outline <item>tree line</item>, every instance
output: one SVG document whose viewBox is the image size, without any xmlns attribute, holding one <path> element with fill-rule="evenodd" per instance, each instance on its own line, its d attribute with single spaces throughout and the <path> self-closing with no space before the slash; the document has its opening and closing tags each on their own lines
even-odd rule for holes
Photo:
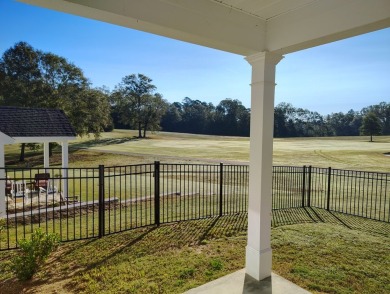
<svg viewBox="0 0 390 294">
<path fill-rule="evenodd" d="M 170 103 L 162 98 L 161 94 L 153 93 L 156 88 L 152 83 L 151 79 L 142 74 L 126 76 L 111 94 L 111 101 L 113 124 L 115 128 L 131 128 L 139 130 L 139 137 L 145 137 L 147 130 L 154 131 L 161 130 L 169 132 L 176 132 L 200 134 L 236 136 L 250 136 L 250 108 L 246 108 L 239 100 L 227 98 L 222 100 L 215 106 L 211 103 L 192 99 L 188 97 L 184 98 L 182 102 L 176 102 Z M 346 113 L 339 112 L 326 115 L 322 115 L 317 112 L 295 107 L 291 104 L 282 102 L 274 107 L 274 137 L 309 137 L 370 135 L 371 139 L 373 135 L 390 135 L 390 103 L 384 102 L 366 107 L 358 111 L 351 110 Z"/>
<path fill-rule="evenodd" d="M 390 135 L 390 103 L 386 102 L 381 103 L 363 108 L 359 111 L 350 110 L 346 113 L 340 112 L 324 115 L 306 109 L 296 108 L 288 103 L 280 103 L 275 107 L 274 118 L 274 137 L 308 137 L 339 136 L 378 135 Z"/>
<path fill-rule="evenodd" d="M 63 109 L 79 136 L 87 135 L 91 133 L 98 137 L 102 131 L 109 131 L 116 128 L 138 129 L 138 137 L 146 137 L 148 131 L 160 131 L 233 136 L 250 136 L 250 108 L 245 107 L 239 100 L 228 98 L 222 100 L 215 106 L 211 103 L 187 97 L 181 102 L 170 103 L 159 93 L 151 78 L 141 74 L 131 74 L 124 77 L 111 91 L 106 88 L 94 88 L 81 69 L 61 56 L 35 49 L 25 42 L 19 42 L 4 52 L 0 59 L 0 105 L 7 106 L 50 108 Z M 346 113 L 340 112 L 327 115 L 322 115 L 317 112 L 295 107 L 288 103 L 280 103 L 274 107 L 274 137 L 348 136 L 365 135 L 390 135 L 390 103 L 382 102 L 364 108 L 359 111 L 350 110 Z M 21 144 L 21 160 L 26 146 L 36 148 L 34 144 Z"/>
<path fill-rule="evenodd" d="M 131 103 L 126 103 L 130 98 L 122 98 L 125 102 L 112 103 L 112 112 L 113 124 L 115 128 L 139 128 L 139 137 L 141 137 L 141 129 L 144 137 L 147 130 L 155 131 L 160 130 L 171 132 L 232 136 L 250 136 L 250 108 L 246 108 L 238 99 L 223 99 L 216 107 L 211 103 L 192 99 L 188 97 L 184 98 L 182 102 L 169 103 L 158 94 L 155 101 L 147 103 L 143 106 L 131 107 Z M 369 135 L 372 139 L 372 135 L 390 135 L 390 103 L 384 102 L 366 107 L 358 111 L 351 110 L 346 113 L 339 112 L 326 115 L 322 115 L 317 112 L 295 107 L 289 103 L 282 102 L 274 107 L 274 137 L 309 137 Z M 137 122 L 139 117 L 143 117 L 145 121 L 154 121 L 149 126 L 141 121 Z M 114 96 L 118 95 L 118 89 L 123 89 L 123 83 L 111 94 Z M 154 113 L 151 118 L 144 111 L 154 105 L 148 113 Z M 132 116 L 131 112 L 139 111 L 141 108 L 141 115 Z M 129 95 L 134 101 L 139 101 L 138 95 Z M 142 75 L 138 75 L 138 79 L 149 79 Z M 136 75 L 131 75 L 131 80 L 137 79 Z M 145 95 L 150 98 L 150 93 Z M 117 96 L 113 101 L 118 100 Z"/>
<path fill-rule="evenodd" d="M 239 100 L 227 98 L 222 100 L 215 106 L 211 103 L 192 99 L 188 97 L 184 98 L 182 102 L 176 102 L 170 103 L 163 99 L 161 94 L 152 94 L 156 87 L 151 84 L 152 80 L 142 74 L 126 76 L 111 94 L 111 101 L 113 124 L 114 128 L 131 128 L 139 130 L 139 137 L 145 136 L 147 130 L 154 131 L 162 130 L 169 132 L 233 136 L 250 136 L 250 108 L 246 108 Z M 372 139 L 372 135 L 390 135 L 390 103 L 384 102 L 366 107 L 358 111 L 351 110 L 346 113 L 339 112 L 326 115 L 322 115 L 317 112 L 295 107 L 291 104 L 282 102 L 274 107 L 274 137 L 309 137 L 369 135 Z"/>
</svg>

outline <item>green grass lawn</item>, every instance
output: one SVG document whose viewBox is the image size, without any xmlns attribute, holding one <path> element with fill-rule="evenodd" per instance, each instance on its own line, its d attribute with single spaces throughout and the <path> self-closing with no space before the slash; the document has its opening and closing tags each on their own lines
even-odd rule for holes
<svg viewBox="0 0 390 294">
<path fill-rule="evenodd" d="M 0 292 L 5 294 L 26 291 L 33 293 L 90 293 L 179 293 L 240 269 L 244 267 L 247 221 L 245 213 L 225 217 L 182 222 L 158 227 L 142 228 L 96 239 L 63 244 L 31 281 L 22 283 L 15 280 L 10 270 L 10 257 L 16 252 L 0 252 Z M 314 293 L 389 293 L 390 275 L 388 270 L 390 263 L 390 238 L 388 224 L 340 215 L 334 215 L 324 211 L 306 211 L 299 209 L 275 212 L 272 234 L 273 262 L 273 271 Z"/>
</svg>

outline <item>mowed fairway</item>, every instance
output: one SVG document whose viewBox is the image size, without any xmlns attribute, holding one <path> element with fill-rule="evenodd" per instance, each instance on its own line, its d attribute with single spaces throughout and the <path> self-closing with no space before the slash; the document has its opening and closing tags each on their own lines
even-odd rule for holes
<svg viewBox="0 0 390 294">
<path fill-rule="evenodd" d="M 350 137 L 306 138 L 278 139 L 274 139 L 274 165 L 312 165 L 318 167 L 329 167 L 343 169 L 390 172 L 390 155 L 390 143 L 390 136 L 375 137 L 375 142 L 368 142 L 367 137 Z"/>
<path fill-rule="evenodd" d="M 148 155 L 170 157 L 169 161 L 173 163 L 174 159 L 187 159 L 195 161 L 209 160 L 222 161 L 233 161 L 244 162 L 249 160 L 249 138 L 171 133 L 161 132 L 149 135 L 148 139 L 134 139 L 135 131 L 117 130 L 110 133 L 104 133 L 101 139 L 95 141 L 90 138 L 77 141 L 73 145 L 91 150 L 118 153 L 129 155 Z M 318 167 L 328 167 L 344 169 L 390 172 L 390 156 L 385 155 L 390 153 L 390 136 L 380 136 L 374 137 L 374 142 L 368 142 L 368 136 L 359 137 L 337 137 L 315 138 L 274 138 L 274 151 L 273 164 L 295 166 L 310 165 Z M 166 158 L 161 160 L 167 162 Z"/>
<path fill-rule="evenodd" d="M 249 142 L 248 138 L 202 135 L 174 133 L 159 132 L 151 135 L 146 139 L 137 139 L 129 140 L 125 143 L 89 147 L 93 150 L 106 151 L 123 152 L 131 154 L 156 155 L 200 160 L 201 159 L 214 159 L 232 161 L 248 161 L 249 155 Z M 124 135 L 129 132 L 121 130 L 114 132 L 113 136 L 118 136 L 118 132 Z M 130 131 L 131 135 L 135 133 Z M 110 135 L 106 133 L 105 135 Z"/>
</svg>

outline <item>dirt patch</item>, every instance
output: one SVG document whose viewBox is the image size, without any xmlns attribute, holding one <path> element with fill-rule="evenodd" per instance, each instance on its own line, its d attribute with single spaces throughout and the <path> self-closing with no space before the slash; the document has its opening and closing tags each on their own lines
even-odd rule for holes
<svg viewBox="0 0 390 294">
<path fill-rule="evenodd" d="M 57 294 L 74 293 L 66 289 L 67 284 L 72 280 L 70 279 L 66 279 L 52 282 L 48 283 L 37 280 L 33 280 L 26 282 L 21 282 L 15 279 L 9 279 L 0 284 L 0 293 L 5 294 L 31 293 L 46 293 L 44 294 L 55 293 Z"/>
<path fill-rule="evenodd" d="M 61 245 L 49 258 L 33 277 L 30 281 L 20 281 L 15 277 L 4 280 L 0 282 L 0 294 L 35 293 L 73 293 L 72 277 L 77 274 L 80 269 L 76 267 L 68 266 L 66 270 L 62 269 L 62 258 L 64 254 L 67 254 L 67 250 Z"/>
<path fill-rule="evenodd" d="M 70 279 L 63 279 L 65 280 L 56 281 L 52 283 L 39 285 L 36 287 L 31 288 L 26 290 L 24 293 L 56 293 L 61 294 L 70 293 L 74 293 L 66 289 L 67 284 L 72 280 Z"/>
</svg>

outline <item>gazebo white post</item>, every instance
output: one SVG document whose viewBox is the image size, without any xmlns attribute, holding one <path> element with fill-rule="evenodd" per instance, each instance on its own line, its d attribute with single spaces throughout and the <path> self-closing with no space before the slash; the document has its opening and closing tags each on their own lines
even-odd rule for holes
<svg viewBox="0 0 390 294">
<path fill-rule="evenodd" d="M 64 178 L 64 182 L 63 195 L 64 197 L 68 197 L 68 169 L 67 171 L 68 165 L 68 143 L 67 141 L 63 141 L 62 144 L 62 163 L 63 173 L 62 177 Z"/>
<path fill-rule="evenodd" d="M 49 153 L 50 155 L 49 148 L 49 144 L 51 143 L 47 142 L 44 142 L 44 168 L 47 169 L 49 168 Z"/>
<path fill-rule="evenodd" d="M 4 148 L 4 144 L 0 143 L 0 167 L 1 169 L 0 169 L 0 218 L 2 218 L 6 216 L 6 206 L 5 197 L 6 179 L 5 181 L 6 176 L 4 168 L 5 168 Z M 5 179 L 3 180 L 1 180 L 1 179 Z"/>
<path fill-rule="evenodd" d="M 248 238 L 246 250 L 246 273 L 252 277 L 259 281 L 271 276 L 272 264 L 271 237 L 272 185 L 272 170 L 273 136 L 274 100 L 276 64 L 284 57 L 282 56 L 267 52 L 262 52 L 246 57 L 246 60 L 252 65 L 251 98 L 250 151 L 249 199 L 248 218 Z"/>
</svg>

